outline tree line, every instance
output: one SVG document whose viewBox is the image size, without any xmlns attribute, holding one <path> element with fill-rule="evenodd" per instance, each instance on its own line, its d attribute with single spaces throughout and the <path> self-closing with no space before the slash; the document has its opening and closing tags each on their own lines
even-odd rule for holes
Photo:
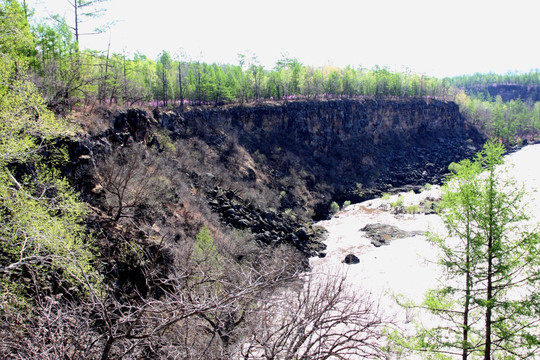
<svg viewBox="0 0 540 360">
<path fill-rule="evenodd" d="M 525 140 L 533 140 L 537 138 L 540 132 L 540 102 L 525 101 L 521 99 L 514 99 L 504 102 L 499 95 L 493 99 L 487 99 L 481 95 L 474 95 L 468 96 L 464 92 L 460 92 L 455 97 L 456 103 L 460 106 L 460 110 L 467 120 L 476 126 L 490 136 L 498 138 L 506 144 L 510 145 L 521 144 Z"/>
<path fill-rule="evenodd" d="M 477 73 L 470 75 L 464 75 L 448 78 L 447 81 L 453 86 L 461 88 L 470 87 L 468 88 L 497 84 L 513 84 L 526 86 L 539 85 L 540 83 L 540 69 L 533 69 L 527 73 L 509 72 L 505 74 L 497 74 L 492 72 L 485 74 L 481 73 Z"/>
<path fill-rule="evenodd" d="M 94 7 L 103 0 L 75 1 L 75 24 L 69 24 L 62 16 L 54 16 L 52 21 L 35 21 L 28 35 L 30 44 L 26 52 L 33 80 L 48 104 L 58 112 L 69 111 L 75 105 L 83 106 L 86 112 L 96 107 L 109 104 L 146 106 L 181 107 L 188 105 L 218 105 L 237 103 L 342 97 L 435 97 L 458 102 L 464 116 L 488 135 L 498 137 L 508 145 L 536 137 L 540 126 L 540 105 L 524 98 L 505 102 L 496 97 L 492 98 L 481 93 L 481 87 L 492 84 L 516 84 L 524 86 L 536 86 L 540 84 L 540 72 L 536 70 L 523 74 L 510 72 L 503 75 L 491 73 L 467 75 L 441 79 L 408 72 L 393 72 L 383 67 L 366 68 L 349 66 L 342 68 L 332 66 L 314 67 L 303 64 L 295 58 L 284 53 L 271 70 L 263 67 L 255 54 L 238 54 L 238 64 L 205 63 L 199 59 L 193 59 L 181 50 L 174 52 L 162 51 L 155 60 L 137 52 L 131 56 L 125 53 L 100 52 L 87 50 L 80 51 L 78 27 L 86 15 L 97 12 Z M 26 6 L 22 6 L 26 21 L 33 16 Z M 480 89 L 478 93 L 466 94 L 459 89 Z M 85 15 L 79 14 L 83 8 Z"/>
<path fill-rule="evenodd" d="M 372 69 L 349 67 L 341 68 L 330 66 L 316 67 L 304 65 L 296 58 L 283 54 L 272 69 L 265 69 L 255 54 L 238 54 L 238 64 L 207 63 L 189 57 L 181 50 L 175 52 L 163 51 L 156 60 L 139 53 L 130 56 L 124 53 L 99 52 L 79 49 L 79 27 L 84 15 L 93 14 L 93 6 L 103 0 L 83 1 L 74 1 L 75 24 L 69 24 L 62 16 L 54 16 L 52 21 L 35 19 L 31 31 L 34 45 L 31 64 L 35 82 L 47 101 L 55 105 L 82 102 L 88 103 L 146 104 L 167 105 L 244 103 L 255 101 L 344 96 L 431 96 L 444 97 L 448 95 L 449 81 L 407 72 L 391 72 L 386 68 L 377 66 Z M 33 15 L 25 10 L 27 18 Z"/>
<path fill-rule="evenodd" d="M 139 53 L 130 58 L 125 54 L 100 54 L 89 51 L 80 52 L 75 59 L 71 46 L 48 48 L 53 42 L 38 39 L 38 60 L 34 69 L 38 83 L 48 101 L 55 103 L 76 98 L 87 102 L 147 105 L 171 106 L 196 105 L 217 105 L 275 100 L 312 99 L 334 97 L 379 96 L 414 97 L 420 96 L 445 97 L 449 96 L 449 88 L 444 80 L 415 74 L 392 72 L 385 68 L 370 69 L 347 67 L 343 69 L 331 66 L 315 67 L 302 65 L 297 59 L 285 57 L 271 70 L 265 69 L 255 56 L 247 58 L 241 54 L 238 65 L 210 63 L 189 59 L 184 55 L 163 51 L 155 61 Z"/>
</svg>

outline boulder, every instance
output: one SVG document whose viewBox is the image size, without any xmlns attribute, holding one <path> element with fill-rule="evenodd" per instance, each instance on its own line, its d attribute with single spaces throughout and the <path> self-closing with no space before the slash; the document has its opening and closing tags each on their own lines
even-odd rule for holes
<svg viewBox="0 0 540 360">
<path fill-rule="evenodd" d="M 421 234 L 421 232 L 409 232 L 402 230 L 397 227 L 392 225 L 384 224 L 376 223 L 378 224 L 368 224 L 360 231 L 364 231 L 375 247 L 379 247 L 383 245 L 389 245 L 391 241 L 395 239 L 413 236 Z"/>
<path fill-rule="evenodd" d="M 348 254 L 344 259 L 342 262 L 349 265 L 356 264 L 358 264 L 360 261 L 358 257 L 353 254 Z"/>
</svg>

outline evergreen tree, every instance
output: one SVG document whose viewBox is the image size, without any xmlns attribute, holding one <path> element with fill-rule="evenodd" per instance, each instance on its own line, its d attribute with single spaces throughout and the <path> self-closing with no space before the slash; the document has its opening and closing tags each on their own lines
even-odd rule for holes
<svg viewBox="0 0 540 360">
<path fill-rule="evenodd" d="M 524 192 L 500 168 L 505 147 L 492 141 L 487 143 L 473 162 L 466 160 L 452 166 L 457 171 L 448 180 L 444 188 L 441 206 L 443 219 L 451 237 L 432 238 L 441 253 L 441 264 L 445 272 L 444 286 L 429 292 L 423 305 L 439 318 L 441 325 L 433 328 L 422 329 L 417 335 L 417 345 L 421 350 L 447 354 L 460 355 L 462 359 L 482 354 L 485 360 L 495 358 L 524 358 L 532 356 L 539 350 L 540 342 L 537 336 L 538 332 L 540 289 L 537 282 L 540 275 L 540 235 L 536 232 L 527 230 L 528 219 L 524 205 Z"/>
</svg>

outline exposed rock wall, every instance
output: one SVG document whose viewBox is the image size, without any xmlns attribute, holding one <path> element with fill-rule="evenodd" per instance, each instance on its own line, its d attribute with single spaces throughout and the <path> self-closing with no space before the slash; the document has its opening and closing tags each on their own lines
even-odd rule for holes
<svg viewBox="0 0 540 360">
<path fill-rule="evenodd" d="M 324 247 L 319 241 L 321 234 L 304 221 L 309 217 L 322 218 L 327 216 L 331 201 L 359 200 L 398 187 L 439 182 L 449 163 L 473 155 L 485 140 L 476 129 L 468 126 L 454 103 L 422 99 L 372 99 L 358 100 L 342 99 L 325 101 L 306 101 L 211 108 L 196 108 L 185 111 L 149 112 L 139 109 L 107 113 L 106 118 L 110 125 L 109 130 L 70 146 L 73 161 L 66 174 L 77 182 L 77 186 L 92 205 L 100 207 L 104 201 L 93 191 L 100 179 L 93 175 L 94 164 L 118 147 L 129 148 L 134 142 L 157 148 L 164 176 L 181 188 L 191 188 L 190 194 L 171 187 L 169 200 L 155 211 L 168 224 L 175 221 L 173 216 L 162 214 L 161 207 L 176 206 L 179 213 L 188 208 L 206 207 L 219 217 L 220 225 L 250 232 L 259 243 L 268 245 L 291 244 L 309 257 L 323 253 Z M 161 142 L 173 140 L 175 151 L 164 151 Z M 171 139 L 165 139 L 161 130 L 156 132 L 156 127 L 168 128 Z M 176 180 L 175 173 L 184 174 Z"/>
<path fill-rule="evenodd" d="M 262 153 L 273 163 L 272 167 L 284 176 L 292 170 L 283 167 L 293 166 L 315 176 L 312 187 L 325 183 L 332 193 L 326 199 L 354 199 L 355 183 L 362 183 L 365 189 L 377 189 L 383 191 L 391 186 L 420 185 L 426 182 L 437 183 L 445 172 L 449 163 L 470 156 L 476 152 L 485 139 L 477 130 L 466 123 L 455 103 L 429 99 L 365 99 L 361 100 L 341 99 L 324 101 L 303 101 L 280 104 L 267 104 L 196 109 L 176 114 L 176 120 L 172 120 L 170 113 L 160 117 L 162 124 L 179 136 L 190 136 L 195 133 L 205 137 L 209 143 L 219 143 L 223 137 L 236 136 L 238 142 L 252 153 Z M 286 164 L 280 163 L 280 154 L 287 158 Z"/>
</svg>

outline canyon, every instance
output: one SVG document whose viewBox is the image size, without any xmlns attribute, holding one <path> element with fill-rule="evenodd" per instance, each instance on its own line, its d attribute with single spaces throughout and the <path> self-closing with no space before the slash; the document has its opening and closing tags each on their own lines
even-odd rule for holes
<svg viewBox="0 0 540 360">
<path fill-rule="evenodd" d="M 132 158 L 133 166 L 145 163 L 148 156 L 132 149 L 144 148 L 157 150 L 154 161 L 146 167 L 160 168 L 160 177 L 173 184 L 156 197 L 157 206 L 152 211 L 141 199 L 139 216 L 156 217 L 173 229 L 179 226 L 174 219 L 184 216 L 188 208 L 209 222 L 250 233 L 259 244 L 290 244 L 308 256 L 324 256 L 324 233 L 312 225 L 313 220 L 328 219 L 331 203 L 358 202 L 389 192 L 418 189 L 426 183 L 439 184 L 444 177 L 451 162 L 473 156 L 486 140 L 482 133 L 466 122 L 455 103 L 425 98 L 359 98 L 252 104 L 151 111 L 135 108 L 101 112 L 102 130 L 90 132 L 84 137 L 70 145 L 72 162 L 64 171 L 91 205 L 108 212 L 115 206 L 106 201 L 106 193 L 95 190 L 102 186 L 103 171 L 98 168 L 114 153 L 120 151 Z M 198 226 L 183 224 L 186 228 Z"/>
<path fill-rule="evenodd" d="M 464 120 L 456 104 L 440 100 L 417 98 L 407 99 L 367 98 L 363 99 L 348 99 L 299 101 L 285 103 L 266 103 L 254 105 L 198 108 L 185 111 L 154 112 L 154 119 L 162 126 L 170 131 L 173 138 L 195 136 L 204 140 L 209 146 L 217 148 L 226 141 L 236 142 L 253 158 L 260 161 L 266 170 L 266 175 L 252 168 L 242 169 L 247 180 L 264 181 L 267 176 L 276 178 L 285 177 L 296 171 L 304 175 L 307 190 L 313 199 L 304 205 L 315 209 L 315 218 L 327 217 L 327 210 L 331 201 L 354 201 L 402 186 L 419 186 L 425 183 L 438 183 L 446 172 L 449 163 L 472 156 L 479 148 L 486 138 Z M 289 206 L 299 205 L 297 199 L 291 199 Z M 360 192 L 357 184 L 363 184 Z"/>
</svg>

